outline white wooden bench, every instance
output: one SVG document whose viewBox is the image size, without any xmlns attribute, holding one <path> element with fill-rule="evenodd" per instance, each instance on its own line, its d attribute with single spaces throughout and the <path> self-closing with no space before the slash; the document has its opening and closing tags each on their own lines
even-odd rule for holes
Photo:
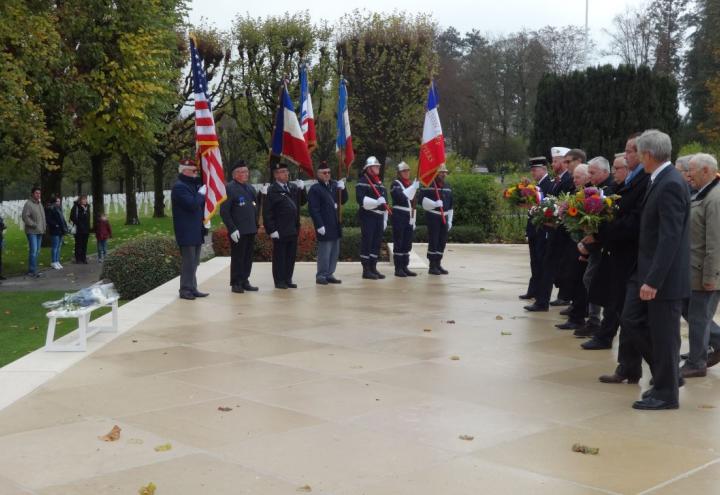
<svg viewBox="0 0 720 495">
<path fill-rule="evenodd" d="M 71 311 L 63 310 L 54 310 L 47 313 L 49 322 L 44 350 L 47 352 L 71 352 L 86 351 L 87 347 L 87 339 L 100 332 L 118 332 L 118 299 L 114 298 L 103 304 L 97 304 Z M 78 321 L 78 336 L 74 341 L 59 343 L 54 340 L 57 319 L 74 319 L 75 317 Z M 102 307 L 112 307 L 112 326 L 89 326 L 90 317 L 92 312 Z"/>
</svg>

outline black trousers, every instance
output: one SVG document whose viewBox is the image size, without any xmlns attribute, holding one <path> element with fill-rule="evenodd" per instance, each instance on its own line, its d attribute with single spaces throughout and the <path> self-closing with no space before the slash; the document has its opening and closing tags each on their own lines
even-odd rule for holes
<svg viewBox="0 0 720 495">
<path fill-rule="evenodd" d="M 378 261 L 383 236 L 384 216 L 373 212 L 361 211 L 360 214 L 361 240 L 361 250 L 360 255 L 361 261 Z"/>
<path fill-rule="evenodd" d="M 272 268 L 273 277 L 275 284 L 292 282 L 296 258 L 298 239 L 297 235 L 278 239 L 273 239 Z"/>
<path fill-rule="evenodd" d="M 534 297 L 538 293 L 538 289 L 542 279 L 543 261 L 545 253 L 546 243 L 546 231 L 541 227 L 534 236 L 528 238 L 528 242 L 530 258 L 531 277 L 528 284 L 527 294 Z"/>
<path fill-rule="evenodd" d="M 637 377 L 641 374 L 641 357 L 649 364 L 654 382 L 652 396 L 660 400 L 671 402 L 678 402 L 679 384 L 680 320 L 682 309 L 682 299 L 642 301 L 639 296 L 640 283 L 632 279 L 628 284 L 622 319 L 621 347 L 625 338 L 626 344 L 625 354 L 619 364 L 624 370 L 635 374 L 630 375 L 623 372 L 624 376 Z M 627 334 L 624 338 L 623 333 Z"/>
<path fill-rule="evenodd" d="M 412 244 L 414 232 L 413 227 L 410 222 L 410 215 L 399 210 L 393 210 L 392 220 L 393 234 L 393 239 L 394 263 L 396 267 L 404 267 L 409 265 L 409 254 L 412 249 Z"/>
<path fill-rule="evenodd" d="M 89 233 L 76 233 L 75 236 L 74 257 L 76 262 L 87 262 L 87 246 L 89 237 Z"/>
<path fill-rule="evenodd" d="M 231 252 L 231 270 L 230 286 L 241 285 L 248 281 L 251 271 L 253 259 L 253 254 L 255 234 L 245 234 L 240 236 L 239 241 L 236 243 L 230 240 Z"/>
<path fill-rule="evenodd" d="M 563 258 L 564 240 L 561 233 L 556 229 L 551 229 L 547 234 L 547 238 L 543 260 L 540 280 L 535 294 L 536 304 L 539 306 L 548 307 L 552 291 L 556 276 L 560 269 Z"/>
<path fill-rule="evenodd" d="M 572 284 L 570 285 L 572 288 L 571 292 L 572 308 L 568 316 L 570 321 L 577 322 L 583 322 L 588 313 L 588 306 L 587 289 L 584 284 L 583 279 L 584 274 L 587 267 L 587 262 L 579 261 L 576 256 L 574 260 L 568 259 L 567 263 L 573 265 L 570 272 Z M 580 253 L 576 251 L 578 257 Z"/>
<path fill-rule="evenodd" d="M 447 223 L 443 223 L 441 215 L 431 214 L 426 215 L 426 220 L 428 232 L 428 245 L 427 258 L 431 261 L 439 261 L 442 259 L 448 238 L 448 228 Z"/>
</svg>

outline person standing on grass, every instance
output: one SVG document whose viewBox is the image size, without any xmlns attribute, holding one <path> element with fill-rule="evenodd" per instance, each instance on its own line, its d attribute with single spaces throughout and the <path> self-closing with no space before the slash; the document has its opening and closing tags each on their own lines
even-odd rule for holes
<svg viewBox="0 0 720 495">
<path fill-rule="evenodd" d="M 75 245 L 74 254 L 76 263 L 87 264 L 87 247 L 90 231 L 90 222 L 91 214 L 86 194 L 80 196 L 71 209 L 70 220 L 75 228 L 74 236 L 75 240 Z"/>
<path fill-rule="evenodd" d="M 2 254 L 4 247 L 4 233 L 7 228 L 2 217 L 0 215 L 0 281 L 7 278 L 2 275 Z"/>
<path fill-rule="evenodd" d="M 46 221 L 45 212 L 41 202 L 41 189 L 38 187 L 33 187 L 31 191 L 31 196 L 26 202 L 22 211 L 22 220 L 24 224 L 24 228 L 28 241 L 29 248 L 28 261 L 28 271 L 27 275 L 36 278 L 40 276 L 37 271 L 37 261 L 43 236 L 46 230 Z"/>
<path fill-rule="evenodd" d="M 58 270 L 63 268 L 60 262 L 60 253 L 63 242 L 63 237 L 69 230 L 62 211 L 62 201 L 60 196 L 53 196 L 50 201 L 45 211 L 47 226 L 47 230 L 51 240 L 51 267 Z"/>
<path fill-rule="evenodd" d="M 95 234 L 97 243 L 98 255 L 98 262 L 102 263 L 107 254 L 107 243 L 108 239 L 112 238 L 112 230 L 107 215 L 103 213 L 100 216 L 95 225 Z"/>
</svg>

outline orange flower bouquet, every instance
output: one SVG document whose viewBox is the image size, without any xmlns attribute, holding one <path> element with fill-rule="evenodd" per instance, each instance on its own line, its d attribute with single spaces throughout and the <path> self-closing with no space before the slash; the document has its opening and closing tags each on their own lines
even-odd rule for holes
<svg viewBox="0 0 720 495">
<path fill-rule="evenodd" d="M 504 190 L 503 195 L 504 199 L 508 200 L 512 205 L 530 208 L 529 207 L 540 204 L 541 195 L 536 185 L 532 184 L 528 179 L 522 179 L 520 182 Z"/>
<path fill-rule="evenodd" d="M 573 194 L 566 193 L 560 196 L 559 219 L 574 239 L 578 240 L 586 235 L 597 233 L 600 223 L 613 220 L 617 207 L 616 200 L 620 197 L 616 195 L 605 196 L 602 190 L 595 187 L 587 187 Z"/>
</svg>

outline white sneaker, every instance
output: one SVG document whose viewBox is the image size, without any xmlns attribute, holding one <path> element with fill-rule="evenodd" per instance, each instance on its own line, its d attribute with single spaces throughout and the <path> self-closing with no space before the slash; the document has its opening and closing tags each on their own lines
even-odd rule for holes
<svg viewBox="0 0 720 495">
<path fill-rule="evenodd" d="M 60 268 L 57 263 L 51 263 L 50 265 L 53 269 L 57 270 L 61 269 Z"/>
<path fill-rule="evenodd" d="M 63 269 L 64 267 L 58 262 L 57 261 L 56 265 L 58 269 Z"/>
</svg>

